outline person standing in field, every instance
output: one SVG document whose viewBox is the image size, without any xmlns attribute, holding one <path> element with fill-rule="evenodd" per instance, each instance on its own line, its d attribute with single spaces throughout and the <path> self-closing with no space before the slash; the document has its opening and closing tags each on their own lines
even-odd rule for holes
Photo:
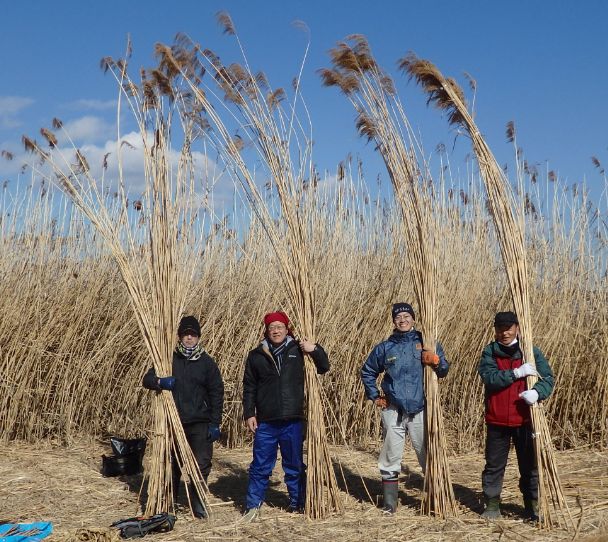
<svg viewBox="0 0 608 542">
<path fill-rule="evenodd" d="M 375 346 L 362 367 L 361 376 L 367 398 L 373 401 L 381 411 L 384 442 L 379 456 L 378 465 L 382 477 L 384 513 L 390 515 L 396 512 L 398 500 L 398 480 L 406 435 L 409 435 L 419 463 L 424 474 L 426 461 L 425 427 L 424 418 L 425 405 L 424 384 L 424 366 L 431 366 L 439 378 L 447 376 L 449 366 L 440 343 L 436 344 L 436 352 L 424 350 L 422 334 L 414 329 L 415 314 L 411 305 L 407 303 L 395 303 L 392 308 L 394 331 L 388 339 Z M 382 393 L 377 388 L 377 378 L 383 372 Z"/>
<path fill-rule="evenodd" d="M 244 521 L 252 521 L 258 516 L 277 457 L 277 449 L 280 448 L 285 481 L 289 495 L 289 512 L 303 512 L 305 503 L 305 465 L 303 461 L 304 399 L 305 356 L 309 356 L 314 363 L 319 374 L 325 374 L 329 369 L 329 358 L 321 346 L 306 339 L 295 340 L 289 327 L 289 319 L 284 312 L 274 312 L 265 315 L 263 320 L 265 329 L 263 341 L 254 349 L 250 351 L 246 360 L 243 382 L 243 409 L 246 426 L 254 433 L 253 458 L 249 468 L 249 480 Z"/>
<path fill-rule="evenodd" d="M 203 478 L 206 484 L 212 465 L 213 443 L 221 437 L 220 428 L 223 408 L 224 386 L 221 374 L 216 363 L 204 350 L 200 342 L 201 330 L 199 321 L 193 316 L 187 316 L 181 319 L 178 329 L 178 343 L 173 355 L 172 374 L 158 378 L 153 367 L 144 375 L 143 386 L 151 390 L 171 392 L 188 442 L 197 462 Z M 197 518 L 207 518 L 207 513 L 197 492 L 193 490 L 189 491 L 193 515 Z M 174 499 L 177 499 L 181 474 L 176 458 L 173 457 L 172 478 Z"/>
<path fill-rule="evenodd" d="M 497 519 L 501 517 L 500 498 L 510 445 L 514 442 L 520 475 L 519 486 L 523 496 L 526 518 L 532 521 L 538 521 L 538 470 L 536 465 L 530 412 L 530 406 L 545 399 L 551 394 L 554 384 L 553 373 L 544 355 L 537 347 L 533 347 L 535 366 L 524 362 L 518 340 L 519 326 L 516 314 L 510 311 L 497 313 L 494 320 L 495 340 L 484 348 L 479 364 L 478 371 L 485 387 L 485 417 L 487 428 L 485 451 L 485 467 L 482 474 L 482 486 L 486 508 L 481 516 L 487 519 Z M 536 375 L 540 378 L 532 389 L 527 389 L 526 377 Z"/>
</svg>

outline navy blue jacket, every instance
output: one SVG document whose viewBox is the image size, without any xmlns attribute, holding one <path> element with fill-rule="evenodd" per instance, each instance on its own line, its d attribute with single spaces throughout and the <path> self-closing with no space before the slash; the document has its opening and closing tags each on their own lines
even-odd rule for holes
<svg viewBox="0 0 608 542">
<path fill-rule="evenodd" d="M 305 375 L 304 356 L 297 341 L 291 340 L 284 351 L 282 364 L 278 366 L 271 353 L 263 343 L 249 353 L 246 362 L 243 380 L 243 411 L 245 420 L 256 415 L 258 422 L 304 419 L 304 397 Z M 317 344 L 315 349 L 310 356 L 316 367 L 318 374 L 325 374 L 329 369 L 329 362 L 328 357 L 323 348 Z"/>
<path fill-rule="evenodd" d="M 405 333 L 395 331 L 387 340 L 375 346 L 361 369 L 361 376 L 367 398 L 371 400 L 377 399 L 380 395 L 376 382 L 378 376 L 383 373 L 382 389 L 390 404 L 401 409 L 408 415 L 413 415 L 423 411 L 425 407 L 424 386 L 424 367 L 421 362 L 422 346 L 422 337 L 419 331 L 413 330 Z M 435 371 L 439 378 L 445 377 L 448 372 L 449 366 L 441 346 L 438 342 L 435 350 L 441 361 Z"/>
</svg>

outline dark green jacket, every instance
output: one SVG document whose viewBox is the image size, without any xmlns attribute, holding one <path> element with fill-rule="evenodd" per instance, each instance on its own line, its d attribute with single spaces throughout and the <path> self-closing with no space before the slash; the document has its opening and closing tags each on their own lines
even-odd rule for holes
<svg viewBox="0 0 608 542">
<path fill-rule="evenodd" d="M 499 343 L 495 341 L 484 348 L 478 369 L 479 374 L 485 386 L 486 412 L 486 422 L 491 424 L 511 426 L 518 426 L 529 421 L 529 408 L 518 395 L 526 389 L 526 378 L 515 378 L 514 369 L 522 365 L 522 354 L 519 348 L 513 349 L 503 349 Z M 539 379 L 533 388 L 539 394 L 539 401 L 546 399 L 552 392 L 554 384 L 554 379 L 552 371 L 545 357 L 539 348 L 533 347 L 536 369 L 539 375 Z"/>
</svg>

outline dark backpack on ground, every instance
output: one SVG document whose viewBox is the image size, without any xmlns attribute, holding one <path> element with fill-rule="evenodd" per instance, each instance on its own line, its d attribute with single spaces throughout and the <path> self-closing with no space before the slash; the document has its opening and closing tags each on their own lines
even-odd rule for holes
<svg viewBox="0 0 608 542">
<path fill-rule="evenodd" d="M 166 513 L 160 513 L 150 517 L 136 517 L 120 520 L 115 522 L 110 526 L 119 530 L 119 533 L 122 538 L 144 537 L 147 533 L 162 532 L 167 532 L 172 530 L 176 520 L 176 516 Z"/>
</svg>

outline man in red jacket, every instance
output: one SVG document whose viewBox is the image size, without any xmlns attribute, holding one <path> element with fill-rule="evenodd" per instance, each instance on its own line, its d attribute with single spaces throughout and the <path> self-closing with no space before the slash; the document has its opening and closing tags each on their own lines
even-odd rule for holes
<svg viewBox="0 0 608 542">
<path fill-rule="evenodd" d="M 519 326 L 517 316 L 512 312 L 498 312 L 495 317 L 494 324 L 496 340 L 485 347 L 479 364 L 478 371 L 485 386 L 485 396 L 487 433 L 485 455 L 486 464 L 482 474 L 482 485 L 486 507 L 481 517 L 488 519 L 500 519 L 500 496 L 510 447 L 512 440 L 515 447 L 520 475 L 519 486 L 523 496 L 527 520 L 538 521 L 538 471 L 535 458 L 530 411 L 530 406 L 550 396 L 554 383 L 553 374 L 547 361 L 540 349 L 533 347 L 535 366 L 524 362 L 518 341 Z M 539 379 L 532 389 L 527 389 L 526 376 L 538 375 Z"/>
</svg>

